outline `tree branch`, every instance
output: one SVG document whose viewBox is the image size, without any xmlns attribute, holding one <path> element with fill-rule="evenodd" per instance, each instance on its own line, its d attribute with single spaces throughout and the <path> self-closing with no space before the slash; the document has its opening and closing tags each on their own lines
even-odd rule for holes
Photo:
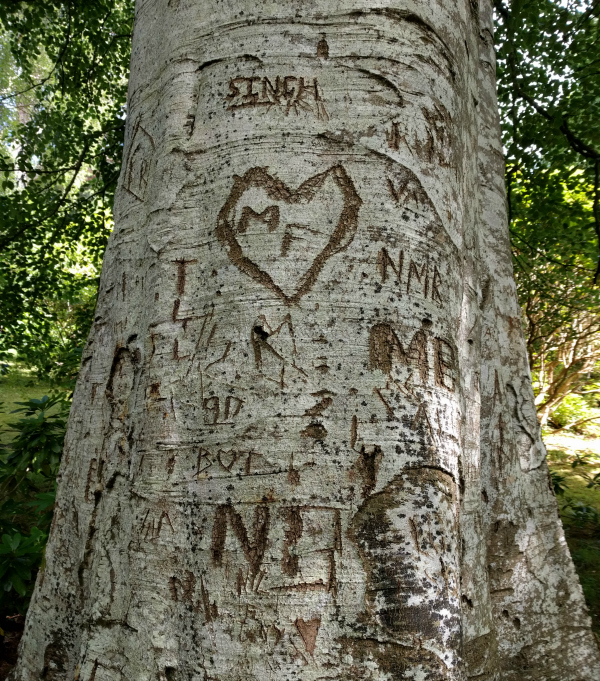
<svg viewBox="0 0 600 681">
<path fill-rule="evenodd" d="M 588 422 L 598 420 L 600 419 L 600 415 L 592 418 L 581 419 L 561 427 L 557 429 L 552 431 L 552 435 L 558 433 L 566 429 Z"/>
<path fill-rule="evenodd" d="M 600 160 L 600 153 L 577 136 L 570 130 L 566 117 L 561 115 L 562 122 L 559 128 L 569 143 L 572 149 L 586 158 L 597 161 Z M 526 101 L 542 116 L 550 122 L 555 122 L 555 117 L 549 111 L 537 103 L 534 98 L 526 93 L 515 82 L 515 92 Z"/>
</svg>

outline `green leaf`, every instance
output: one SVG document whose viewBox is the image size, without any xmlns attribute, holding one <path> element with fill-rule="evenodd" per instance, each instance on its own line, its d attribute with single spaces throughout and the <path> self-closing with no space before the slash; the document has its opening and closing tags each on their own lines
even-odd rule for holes
<svg viewBox="0 0 600 681">
<path fill-rule="evenodd" d="M 25 596 L 26 592 L 27 592 L 27 588 L 20 576 L 13 572 L 11 575 L 11 580 L 12 586 L 15 590 L 20 596 Z"/>
</svg>

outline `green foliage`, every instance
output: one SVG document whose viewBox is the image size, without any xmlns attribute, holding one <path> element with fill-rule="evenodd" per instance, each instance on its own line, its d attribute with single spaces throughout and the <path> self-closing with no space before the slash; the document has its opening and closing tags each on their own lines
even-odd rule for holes
<svg viewBox="0 0 600 681">
<path fill-rule="evenodd" d="M 586 537 L 568 537 L 568 543 L 571 553 L 580 581 L 588 608 L 592 617 L 593 627 L 597 634 L 600 627 L 600 583 L 598 569 L 600 562 L 600 540 Z"/>
<path fill-rule="evenodd" d="M 47 534 L 36 527 L 32 527 L 29 537 L 23 537 L 20 533 L 16 532 L 11 535 L 7 534 L 2 535 L 2 542 L 0 546 L 0 580 L 4 593 L 0 595 L 1 600 L 7 593 L 10 597 L 13 590 L 22 598 L 27 597 L 32 591 L 32 574 L 39 567 L 47 538 Z"/>
<path fill-rule="evenodd" d="M 18 353 L 21 360 L 37 371 L 38 375 L 59 383 L 75 380 L 80 365 L 82 350 L 86 340 L 87 333 L 91 325 L 96 301 L 96 283 L 89 284 L 76 290 L 67 281 L 59 297 L 46 301 L 46 309 L 50 316 L 51 322 L 44 333 L 39 336 L 28 336 L 26 343 L 24 334 Z"/>
<path fill-rule="evenodd" d="M 578 395 L 571 394 L 566 397 L 552 413 L 552 419 L 557 425 L 564 426 L 577 420 L 587 418 L 591 415 L 589 406 L 584 398 Z"/>
<path fill-rule="evenodd" d="M 600 411 L 596 408 L 591 407 L 588 400 L 583 396 L 571 393 L 566 396 L 552 412 L 552 421 L 559 426 L 564 427 L 581 422 L 581 427 L 584 428 L 588 424 L 595 423 L 591 419 L 598 417 L 600 422 Z"/>
<path fill-rule="evenodd" d="M 587 487 L 594 489 L 600 489 L 600 471 L 594 475 L 592 475 L 585 473 L 581 474 L 583 478 L 588 482 Z"/>
<path fill-rule="evenodd" d="M 570 446 L 568 451 L 549 449 L 548 456 L 552 481 L 559 480 L 563 488 L 563 493 L 557 492 L 560 512 L 567 540 L 592 618 L 594 630 L 600 634 L 600 572 L 597 568 L 600 564 L 600 489 L 587 484 L 587 477 L 595 477 L 595 473 L 600 465 L 598 454 L 578 447 L 586 447 L 586 441 L 575 437 L 569 437 Z M 575 447 L 575 453 L 570 448 Z"/>
<path fill-rule="evenodd" d="M 544 418 L 569 393 L 578 390 L 590 380 L 600 357 L 600 127 L 600 80 L 597 76 L 600 5 L 593 0 L 495 0 L 497 19 L 498 81 L 504 145 L 507 161 L 506 175 L 510 226 L 519 296 L 523 309 L 530 362 L 537 384 L 539 409 Z"/>
<path fill-rule="evenodd" d="M 572 461 L 571 466 L 574 469 L 590 465 L 592 459 L 592 455 L 590 453 L 582 454 L 577 453 Z"/>
<path fill-rule="evenodd" d="M 597 124 L 600 113 L 600 81 L 597 77 L 597 47 L 600 7 L 591 0 L 574 0 L 567 4 L 551 0 L 496 0 L 499 96 L 504 125 L 503 134 L 508 163 L 507 176 L 511 216 L 516 247 L 532 257 L 539 255 L 547 262 L 575 274 L 578 266 L 583 267 L 583 276 L 592 279 L 599 256 L 593 210 L 596 161 L 600 160 L 600 131 Z"/>
<path fill-rule="evenodd" d="M 578 471 L 579 476 L 587 482 L 587 488 L 596 489 L 600 490 L 600 471 L 595 474 L 589 473 L 584 469 L 586 468 L 597 464 L 592 459 L 591 455 L 587 454 L 582 456 L 577 456 L 572 463 L 572 468 L 584 468 Z"/>
<path fill-rule="evenodd" d="M 550 479 L 553 490 L 556 496 L 562 496 L 568 487 L 568 483 L 566 481 L 566 476 L 562 475 L 556 471 L 550 470 Z"/>
<path fill-rule="evenodd" d="M 56 485 L 56 478 L 60 461 L 70 403 L 65 394 L 57 393 L 49 396 L 17 403 L 19 408 L 12 412 L 22 417 L 10 423 L 9 431 L 13 438 L 7 443 L 0 446 L 0 531 L 3 540 L 0 546 L 0 614 L 13 614 L 16 607 L 21 613 L 26 610 L 33 587 L 35 575 L 43 560 L 43 554 L 52 516 Z"/>
<path fill-rule="evenodd" d="M 561 511 L 562 516 L 564 521 L 576 528 L 579 533 L 583 533 L 593 537 L 600 538 L 600 513 L 597 508 L 579 501 L 568 499 Z"/>
<path fill-rule="evenodd" d="M 563 464 L 569 460 L 569 454 L 560 449 L 547 449 L 547 457 L 549 465 Z"/>
<path fill-rule="evenodd" d="M 16 347 L 20 357 L 43 374 L 50 372 L 60 379 L 77 368 L 77 352 L 84 343 L 92 317 L 101 259 L 112 225 L 111 209 L 121 161 L 134 0 L 51 0 L 37 4 L 18 0 L 0 4 L 0 24 L 4 31 L 0 39 L 0 62 L 6 69 L 0 80 L 0 181 L 0 351 Z"/>
</svg>

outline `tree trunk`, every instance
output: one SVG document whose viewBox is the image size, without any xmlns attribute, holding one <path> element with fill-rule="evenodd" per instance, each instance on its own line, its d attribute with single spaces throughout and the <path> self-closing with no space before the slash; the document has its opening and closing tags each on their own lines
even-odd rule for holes
<svg viewBox="0 0 600 681">
<path fill-rule="evenodd" d="M 358 0 L 333 3 L 142 0 L 137 5 L 124 162 L 95 321 L 84 356 L 69 425 L 52 534 L 30 609 L 15 681 L 39 679 L 202 681 L 452 679 L 587 681 L 600 678 L 599 658 L 552 495 L 536 418 L 511 265 L 495 92 L 490 6 L 473 2 L 407 1 L 400 7 L 370 7 Z"/>
</svg>

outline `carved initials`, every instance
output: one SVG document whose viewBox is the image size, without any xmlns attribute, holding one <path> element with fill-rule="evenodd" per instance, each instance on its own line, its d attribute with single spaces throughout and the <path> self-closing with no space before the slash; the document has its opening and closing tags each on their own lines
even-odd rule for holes
<svg viewBox="0 0 600 681">
<path fill-rule="evenodd" d="M 443 387 L 454 393 L 456 384 L 455 373 L 456 364 L 455 357 L 455 352 L 452 346 L 446 341 L 439 338 L 434 338 L 434 369 L 436 385 Z"/>
<path fill-rule="evenodd" d="M 203 408 L 212 416 L 212 423 L 209 425 L 217 425 L 226 423 L 238 415 L 244 403 L 242 399 L 232 396 L 228 396 L 225 398 L 224 405 L 223 421 L 220 420 L 221 414 L 221 399 L 217 396 L 212 396 L 203 400 Z"/>
<path fill-rule="evenodd" d="M 269 109 L 275 105 L 284 108 L 287 116 L 292 110 L 297 114 L 299 110 L 311 111 L 315 113 L 318 118 L 328 120 L 328 115 L 320 91 L 318 80 L 293 76 L 275 76 L 274 81 L 268 77 L 251 76 L 232 78 L 229 83 L 229 92 L 225 98 L 227 105 L 227 110 L 234 110 L 244 108 L 265 107 Z"/>
<path fill-rule="evenodd" d="M 421 380 L 424 384 L 428 380 L 429 368 L 427 353 L 427 335 L 421 328 L 414 335 L 406 352 L 403 347 L 394 329 L 389 324 L 381 323 L 371 328 L 369 341 L 370 363 L 370 369 L 379 369 L 388 375 L 391 371 L 394 360 L 406 365 L 414 364 L 418 370 Z"/>
<path fill-rule="evenodd" d="M 213 528 L 211 549 L 213 560 L 218 566 L 222 564 L 228 526 L 232 529 L 235 536 L 242 547 L 244 555 L 249 565 L 250 571 L 250 587 L 254 589 L 254 583 L 260 572 L 263 559 L 266 548 L 269 529 L 270 514 L 267 506 L 256 506 L 254 514 L 254 538 L 251 544 L 241 515 L 235 511 L 231 505 L 222 505 L 217 508 Z M 259 578 L 256 588 L 258 588 Z"/>
<path fill-rule="evenodd" d="M 403 282 L 405 256 L 404 251 L 400 250 L 396 261 L 390 255 L 386 248 L 382 248 L 379 252 L 377 259 L 377 269 L 380 275 L 382 283 L 387 282 L 389 269 L 392 271 L 399 286 L 398 293 L 401 294 L 401 286 L 406 285 L 406 294 L 420 290 L 424 297 L 442 303 L 442 297 L 439 289 L 442 282 L 441 274 L 435 264 L 432 270 L 428 262 L 418 265 L 411 257 L 408 265 L 406 281 Z"/>
</svg>

